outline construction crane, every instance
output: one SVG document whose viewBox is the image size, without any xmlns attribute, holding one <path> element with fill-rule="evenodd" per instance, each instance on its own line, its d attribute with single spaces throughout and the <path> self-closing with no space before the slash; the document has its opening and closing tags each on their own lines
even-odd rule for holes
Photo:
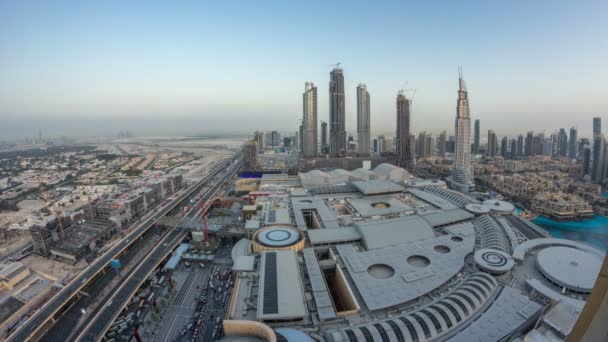
<svg viewBox="0 0 608 342">
<path fill-rule="evenodd" d="M 329 65 L 331 66 L 329 67 L 332 67 L 339 68 L 341 63 L 342 62 L 338 62 L 334 64 Z"/>
<path fill-rule="evenodd" d="M 39 191 L 40 189 L 41 196 L 45 203 L 45 207 L 42 209 L 48 214 L 52 213 L 50 209 L 51 205 L 50 196 L 49 196 L 41 179 L 40 176 L 36 176 L 36 180 L 39 186 Z M 59 228 L 59 234 L 60 238 L 65 238 L 63 223 L 61 219 L 63 213 L 59 208 L 55 207 L 54 209 L 55 217 L 57 221 Z"/>
</svg>

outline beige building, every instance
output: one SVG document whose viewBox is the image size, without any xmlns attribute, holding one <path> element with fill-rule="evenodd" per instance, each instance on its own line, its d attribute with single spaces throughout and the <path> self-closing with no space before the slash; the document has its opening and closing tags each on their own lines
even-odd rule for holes
<svg viewBox="0 0 608 342">
<path fill-rule="evenodd" d="M 26 266 L 19 262 L 11 262 L 7 263 L 0 263 L 0 289 L 7 290 L 12 290 L 17 284 L 30 275 L 30 270 Z"/>
</svg>

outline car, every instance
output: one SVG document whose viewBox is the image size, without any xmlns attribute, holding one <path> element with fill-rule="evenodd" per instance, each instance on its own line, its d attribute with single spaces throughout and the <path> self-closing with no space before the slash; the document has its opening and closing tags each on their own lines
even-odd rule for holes
<svg viewBox="0 0 608 342">
<path fill-rule="evenodd" d="M 182 336 L 187 335 L 185 334 L 189 331 L 186 329 L 185 329 L 181 331 L 180 334 Z"/>
</svg>

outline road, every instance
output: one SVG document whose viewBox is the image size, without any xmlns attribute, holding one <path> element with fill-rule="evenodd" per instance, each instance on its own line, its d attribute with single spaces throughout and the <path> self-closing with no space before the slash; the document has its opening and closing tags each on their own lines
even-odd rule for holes
<svg viewBox="0 0 608 342">
<path fill-rule="evenodd" d="M 221 166 L 214 168 L 208 176 L 193 185 L 172 201 L 158 209 L 152 216 L 143 222 L 123 239 L 98 258 L 77 276 L 59 292 L 54 296 L 13 333 L 7 339 L 7 341 L 28 341 L 35 334 L 87 284 L 89 280 L 108 267 L 109 263 L 125 250 L 131 246 L 135 240 L 148 230 L 157 221 L 181 203 L 192 193 L 212 179 L 215 174 L 221 170 Z"/>
<path fill-rule="evenodd" d="M 172 230 L 131 274 L 123 283 L 102 311 L 90 320 L 88 324 L 82 331 L 76 341 L 96 341 L 102 337 L 111 324 L 116 318 L 129 300 L 147 277 L 170 252 L 185 238 L 188 231 L 180 228 Z M 240 162 L 233 164 L 217 182 L 211 186 L 208 192 L 199 200 L 203 203 L 210 199 L 225 181 L 234 175 L 240 166 Z M 198 204 L 191 211 L 197 211 Z"/>
</svg>

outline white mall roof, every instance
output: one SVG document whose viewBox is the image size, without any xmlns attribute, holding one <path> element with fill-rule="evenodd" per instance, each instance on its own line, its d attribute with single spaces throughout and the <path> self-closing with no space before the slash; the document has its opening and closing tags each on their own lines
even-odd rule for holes
<svg viewBox="0 0 608 342">
<path fill-rule="evenodd" d="M 355 224 L 361 233 L 364 244 L 368 250 L 381 248 L 417 240 L 426 239 L 435 237 L 432 227 L 424 220 L 417 216 L 413 215 L 411 216 L 367 222 L 360 222 Z"/>
</svg>

